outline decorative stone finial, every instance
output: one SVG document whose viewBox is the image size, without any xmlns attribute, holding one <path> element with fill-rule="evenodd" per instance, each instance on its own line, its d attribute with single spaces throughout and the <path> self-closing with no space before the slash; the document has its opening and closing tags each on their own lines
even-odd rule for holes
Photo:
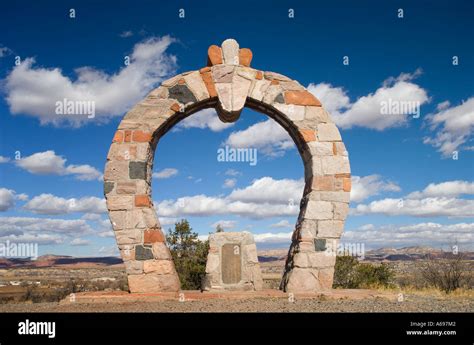
<svg viewBox="0 0 474 345">
<path fill-rule="evenodd" d="M 256 71 L 250 68 L 252 53 L 250 49 L 246 48 L 240 49 L 238 42 L 234 39 L 226 39 L 221 46 L 211 45 L 208 50 L 208 66 L 211 66 L 212 74 L 212 78 L 215 85 L 219 102 L 217 108 L 218 115 L 223 122 L 234 122 L 238 119 L 245 104 L 246 98 Z"/>
</svg>

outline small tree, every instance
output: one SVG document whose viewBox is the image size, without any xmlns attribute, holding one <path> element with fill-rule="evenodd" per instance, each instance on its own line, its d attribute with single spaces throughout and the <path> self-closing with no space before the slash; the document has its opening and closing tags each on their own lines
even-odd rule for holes
<svg viewBox="0 0 474 345">
<path fill-rule="evenodd" d="M 386 264 L 375 265 L 368 263 L 360 263 L 354 256 L 338 256 L 336 259 L 335 269 L 333 286 L 337 288 L 368 288 L 380 286 L 390 286 L 394 277 L 394 271 Z"/>
<path fill-rule="evenodd" d="M 187 220 L 183 219 L 175 224 L 174 230 L 169 229 L 166 238 L 178 274 L 180 279 L 182 289 L 194 290 L 201 288 L 201 282 L 205 274 L 205 270 L 209 248 L 208 240 L 204 241 L 200 241 L 197 233 L 193 232 Z"/>
<path fill-rule="evenodd" d="M 449 293 L 465 285 L 469 285 L 470 280 L 471 278 L 469 274 L 470 268 L 465 256 L 463 253 L 451 254 L 453 253 L 446 253 L 440 258 L 436 258 L 432 255 L 429 255 L 426 261 L 419 265 L 421 276 L 427 285 L 435 287 L 447 293 Z"/>
<path fill-rule="evenodd" d="M 351 256 L 337 256 L 336 260 L 333 285 L 334 287 L 345 288 L 357 288 L 358 286 L 357 278 L 356 273 L 356 268 L 359 263 L 355 257 Z"/>
</svg>

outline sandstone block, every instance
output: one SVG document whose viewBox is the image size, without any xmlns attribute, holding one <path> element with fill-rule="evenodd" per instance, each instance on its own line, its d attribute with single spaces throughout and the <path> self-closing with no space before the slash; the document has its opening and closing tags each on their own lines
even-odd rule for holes
<svg viewBox="0 0 474 345">
<path fill-rule="evenodd" d="M 341 235 L 343 231 L 344 225 L 344 221 L 340 220 L 322 220 L 318 221 L 318 228 L 317 235 L 318 237 L 331 238 L 340 238 Z"/>
<path fill-rule="evenodd" d="M 303 216 L 307 219 L 321 220 L 324 219 L 332 219 L 333 215 L 333 206 L 331 202 L 325 201 L 317 201 L 309 200 L 306 207 L 305 216 Z"/>
<path fill-rule="evenodd" d="M 184 77 L 185 80 L 187 85 L 192 92 L 198 100 L 203 100 L 209 98 L 209 93 L 208 93 L 206 85 L 202 79 L 199 71 L 196 71 L 189 74 Z"/>
<path fill-rule="evenodd" d="M 176 273 L 166 275 L 153 273 L 149 273 L 149 274 L 131 275 L 128 276 L 128 283 L 130 292 L 135 293 L 145 293 L 162 292 L 167 291 L 171 292 L 175 291 L 175 292 L 179 291 L 180 287 L 179 279 Z"/>
<path fill-rule="evenodd" d="M 318 137 L 319 141 L 342 141 L 339 131 L 334 123 L 321 123 L 319 124 L 318 125 Z"/>
<path fill-rule="evenodd" d="M 322 158 L 321 156 L 322 167 L 323 173 L 329 175 L 331 174 L 350 173 L 350 167 L 348 158 L 344 156 L 323 156 Z"/>
<path fill-rule="evenodd" d="M 157 274 L 161 274 L 170 275 L 174 273 L 175 271 L 174 265 L 172 261 L 170 260 L 145 260 L 147 261 L 143 261 L 143 271 L 146 273 L 154 272 Z"/>
</svg>

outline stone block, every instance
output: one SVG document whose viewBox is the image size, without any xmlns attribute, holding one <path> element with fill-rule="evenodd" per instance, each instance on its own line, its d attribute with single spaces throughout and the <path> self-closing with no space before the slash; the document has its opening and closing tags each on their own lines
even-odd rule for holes
<svg viewBox="0 0 474 345">
<path fill-rule="evenodd" d="M 319 141 L 342 141 L 341 136 L 335 124 L 331 123 L 319 123 L 317 129 L 318 127 L 318 137 Z"/>
<path fill-rule="evenodd" d="M 331 202 L 325 201 L 317 201 L 309 200 L 307 204 L 304 216 L 305 219 L 312 219 L 316 220 L 329 219 L 333 219 L 333 206 Z"/>
<path fill-rule="evenodd" d="M 175 292 L 179 291 L 180 287 L 179 279 L 176 273 L 166 275 L 154 273 L 148 273 L 150 274 L 128 275 L 128 282 L 129 288 L 131 293 L 143 293 L 166 292 Z"/>
</svg>

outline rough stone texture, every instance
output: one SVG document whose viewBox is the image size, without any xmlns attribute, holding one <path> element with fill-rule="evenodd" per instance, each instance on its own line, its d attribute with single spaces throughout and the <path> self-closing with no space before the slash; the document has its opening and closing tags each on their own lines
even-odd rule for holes
<svg viewBox="0 0 474 345">
<path fill-rule="evenodd" d="M 223 62 L 222 52 L 221 48 L 215 45 L 211 45 L 208 50 L 208 65 L 210 66 L 220 64 L 224 63 Z"/>
<path fill-rule="evenodd" d="M 260 290 L 264 287 L 257 255 L 256 246 L 252 234 L 248 232 L 221 232 L 209 235 L 209 244 L 210 246 L 206 268 L 206 276 L 203 283 L 203 290 Z"/>
<path fill-rule="evenodd" d="M 239 65 L 239 45 L 236 40 L 232 39 L 228 39 L 223 42 L 221 46 L 222 48 L 222 54 L 224 59 L 224 63 L 230 65 Z"/>
<path fill-rule="evenodd" d="M 136 105 L 125 115 L 113 136 L 104 171 L 104 193 L 120 253 L 125 262 L 131 292 L 179 291 L 179 279 L 175 269 L 151 200 L 152 168 L 156 145 L 162 135 L 181 119 L 202 109 L 215 107 L 222 122 L 232 122 L 237 120 L 243 107 L 248 106 L 277 120 L 294 139 L 303 160 L 305 184 L 298 220 L 293 236 L 280 288 L 288 292 L 317 292 L 331 287 L 335 257 L 325 257 L 325 249 L 337 242 L 342 233 L 345 220 L 348 214 L 351 183 L 349 156 L 338 129 L 317 98 L 309 92 L 299 83 L 286 76 L 272 72 L 264 72 L 250 67 L 252 53 L 249 49 L 241 48 L 235 40 L 226 40 L 221 46 L 213 45 L 208 50 L 208 66 L 193 71 L 180 74 L 165 81 Z M 240 281 L 228 288 L 247 289 L 260 289 L 262 285 L 255 244 L 242 234 L 233 239 L 240 247 L 242 260 Z M 223 289 L 220 245 L 214 240 L 208 256 L 205 286 L 209 289 Z M 233 236 L 230 232 L 220 236 Z"/>
</svg>

